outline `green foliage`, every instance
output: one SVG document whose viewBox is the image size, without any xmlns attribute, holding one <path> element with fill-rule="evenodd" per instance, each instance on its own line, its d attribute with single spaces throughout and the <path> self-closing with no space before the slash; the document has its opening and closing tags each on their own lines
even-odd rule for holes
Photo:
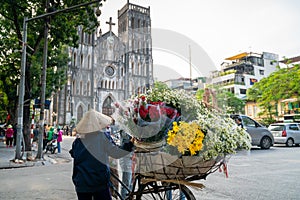
<svg viewBox="0 0 300 200">
<path fill-rule="evenodd" d="M 164 83 L 160 81 L 155 81 L 154 86 L 154 88 L 156 88 L 160 90 L 170 90 L 170 89 L 167 84 Z"/>
<path fill-rule="evenodd" d="M 218 107 L 225 111 L 227 115 L 228 114 L 243 113 L 244 113 L 245 102 L 237 97 L 232 93 L 226 90 L 219 90 L 217 93 L 217 99 Z"/>
<path fill-rule="evenodd" d="M 6 103 L 1 101 L 0 106 L 0 110 L 7 110 L 11 113 L 15 112 L 18 104 L 17 97 L 17 86 L 20 81 L 21 51 L 22 47 L 23 23 L 24 17 L 31 19 L 46 13 L 46 11 L 51 12 L 56 10 L 60 10 L 83 3 L 90 2 L 89 0 L 73 0 L 49 1 L 49 6 L 47 9 L 45 1 L 35 0 L 16 0 L 12 1 L 4 0 L 0 2 L 0 78 L 1 76 L 0 94 L 1 98 L 7 98 Z M 78 39 L 77 28 L 80 24 L 85 31 L 91 32 L 99 25 L 93 10 L 95 5 L 87 6 L 68 12 L 63 12 L 49 18 L 48 50 L 47 73 L 47 87 L 46 98 L 50 96 L 53 91 L 57 91 L 66 82 L 66 70 L 68 61 L 67 59 L 68 55 L 65 45 L 78 47 Z M 43 62 L 42 57 L 43 53 L 45 18 L 29 21 L 27 24 L 27 50 L 25 88 L 25 100 L 33 99 L 40 96 L 42 64 Z M 24 118 L 29 121 L 29 107 L 25 107 L 24 114 Z"/>
<path fill-rule="evenodd" d="M 203 99 L 204 89 L 198 89 L 195 95 L 197 100 L 202 101 Z"/>
<path fill-rule="evenodd" d="M 295 97 L 299 98 L 300 90 L 300 65 L 294 65 L 291 67 L 283 68 L 279 68 L 269 76 L 261 80 L 253 85 L 253 87 L 247 90 L 247 96 L 248 100 L 256 101 L 262 109 L 262 113 L 266 113 L 268 117 L 269 122 L 272 118 L 276 111 L 275 108 L 275 104 L 280 100 Z"/>
<path fill-rule="evenodd" d="M 216 90 L 217 105 L 219 109 L 223 110 L 226 114 L 243 113 L 244 113 L 244 110 L 245 102 L 237 97 L 232 93 L 226 90 L 219 88 L 215 88 L 212 90 Z M 204 89 L 198 89 L 196 93 L 196 98 L 201 101 L 203 99 Z M 212 101 L 212 97 L 210 97 L 210 101 Z"/>
</svg>

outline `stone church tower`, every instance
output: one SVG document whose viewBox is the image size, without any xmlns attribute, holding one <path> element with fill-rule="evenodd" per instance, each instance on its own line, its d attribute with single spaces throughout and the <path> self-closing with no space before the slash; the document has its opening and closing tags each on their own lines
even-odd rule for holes
<svg viewBox="0 0 300 200">
<path fill-rule="evenodd" d="M 56 121 L 59 125 L 68 125 L 72 120 L 79 121 L 85 112 L 92 108 L 107 115 L 111 115 L 114 111 L 112 103 L 130 98 L 133 94 L 144 93 L 154 83 L 153 78 L 153 71 L 152 48 L 151 28 L 150 7 L 146 8 L 138 5 L 132 4 L 127 1 L 126 5 L 118 12 L 118 36 L 111 31 L 114 24 L 111 17 L 107 23 L 109 26 L 109 31 L 104 34 L 98 33 L 89 34 L 83 31 L 82 27 L 78 27 L 79 43 L 79 48 L 69 48 L 69 53 L 70 59 L 67 84 L 55 97 L 53 101 L 53 112 L 58 114 Z"/>
</svg>

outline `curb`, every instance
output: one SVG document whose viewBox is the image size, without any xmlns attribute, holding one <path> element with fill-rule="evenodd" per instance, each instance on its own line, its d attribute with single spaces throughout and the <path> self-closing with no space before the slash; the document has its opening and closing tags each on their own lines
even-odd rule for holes
<svg viewBox="0 0 300 200">
<path fill-rule="evenodd" d="M 5 169 L 20 168 L 29 167 L 38 166 L 42 166 L 46 164 L 45 161 L 46 160 L 38 161 L 23 161 L 23 163 L 13 162 L 15 161 L 11 160 L 10 161 L 3 163 L 0 164 L 0 169 Z"/>
</svg>

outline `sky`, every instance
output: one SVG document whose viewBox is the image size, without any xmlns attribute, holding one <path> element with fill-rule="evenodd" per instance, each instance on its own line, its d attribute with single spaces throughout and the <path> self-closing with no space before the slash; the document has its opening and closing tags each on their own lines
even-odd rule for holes
<svg viewBox="0 0 300 200">
<path fill-rule="evenodd" d="M 288 58 L 300 55 L 300 1 L 296 0 L 189 0 L 185 1 L 173 0 L 130 0 L 131 3 L 146 7 L 150 6 L 153 46 L 153 53 L 154 75 L 160 80 L 181 77 L 189 77 L 206 76 L 211 71 L 220 69 L 220 65 L 228 57 L 244 52 L 252 52 L 259 53 L 268 52 L 278 54 L 280 60 L 284 57 Z M 108 0 L 103 3 L 102 12 L 100 19 L 101 28 L 103 33 L 107 32 L 109 28 L 105 23 L 111 17 L 117 24 L 117 11 L 125 5 L 128 0 Z M 113 26 L 113 31 L 117 34 L 117 26 Z"/>
</svg>

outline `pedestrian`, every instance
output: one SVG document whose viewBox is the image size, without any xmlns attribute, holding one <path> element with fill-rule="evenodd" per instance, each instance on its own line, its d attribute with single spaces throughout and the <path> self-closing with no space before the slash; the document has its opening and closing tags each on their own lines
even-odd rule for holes
<svg viewBox="0 0 300 200">
<path fill-rule="evenodd" d="M 101 130 L 111 124 L 111 118 L 94 110 L 89 110 L 84 116 L 77 125 L 76 130 L 79 134 L 79 137 L 74 140 L 70 153 L 74 160 L 73 165 L 73 173 L 72 178 L 75 188 L 77 194 L 78 200 L 111 200 L 110 185 L 110 179 L 109 156 L 116 158 L 120 158 L 129 153 L 122 150 L 116 145 L 110 142 L 104 131 Z"/>
<path fill-rule="evenodd" d="M 121 185 L 121 197 L 125 200 L 129 192 L 128 189 L 131 190 L 132 186 L 132 158 L 133 154 L 132 151 L 133 145 L 130 144 L 133 144 L 129 142 L 132 138 L 131 136 L 124 131 L 122 130 L 120 130 L 120 144 L 122 149 L 129 152 L 132 152 L 127 155 L 121 158 L 120 159 L 119 161 L 120 167 L 122 171 L 122 184 L 123 182 L 126 186 Z"/>
<path fill-rule="evenodd" d="M 47 133 L 47 142 L 49 142 L 53 140 L 54 132 L 54 127 L 51 127 L 49 131 Z"/>
<path fill-rule="evenodd" d="M 13 132 L 14 130 L 13 137 L 13 146 L 16 146 L 17 134 L 17 123 L 15 123 L 13 127 Z"/>
<path fill-rule="evenodd" d="M 238 116 L 235 120 L 236 124 L 242 128 L 243 128 L 243 126 L 242 119 L 239 117 Z"/>
<path fill-rule="evenodd" d="M 45 150 L 48 140 L 47 142 L 47 124 L 44 124 L 43 137 L 43 150 Z"/>
<path fill-rule="evenodd" d="M 61 144 L 60 143 L 62 142 L 62 138 L 63 132 L 58 126 L 57 131 L 57 145 L 58 153 L 61 153 Z"/>
<path fill-rule="evenodd" d="M 66 129 L 66 134 L 68 137 L 69 133 L 69 126 L 67 124 Z"/>
<path fill-rule="evenodd" d="M 6 141 L 6 145 L 7 149 L 8 147 L 12 147 L 13 141 L 13 134 L 14 132 L 12 128 L 12 125 L 8 125 L 8 126 L 5 132 Z"/>
<path fill-rule="evenodd" d="M 34 142 L 37 143 L 38 142 L 39 128 L 39 127 L 40 126 L 36 125 L 34 130 L 33 131 L 33 144 Z"/>
</svg>

